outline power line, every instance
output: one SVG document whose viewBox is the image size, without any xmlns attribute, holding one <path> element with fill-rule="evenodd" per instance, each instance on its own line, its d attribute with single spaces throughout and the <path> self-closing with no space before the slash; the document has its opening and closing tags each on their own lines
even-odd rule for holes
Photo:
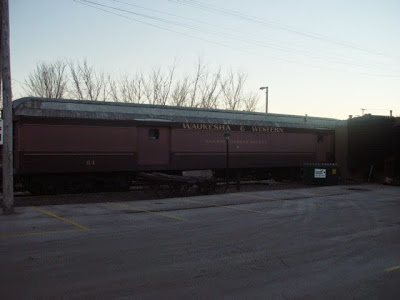
<svg viewBox="0 0 400 300">
<path fill-rule="evenodd" d="M 210 12 L 217 13 L 233 17 L 253 23 L 269 27 L 269 28 L 281 30 L 300 36 L 324 42 L 338 45 L 343 46 L 376 55 L 383 56 L 387 56 L 386 54 L 372 51 L 350 43 L 342 41 L 333 40 L 318 34 L 304 32 L 287 26 L 281 25 L 263 20 L 255 17 L 240 13 L 232 10 L 221 8 L 193 0 L 168 0 L 172 2 L 193 7 Z"/>
<path fill-rule="evenodd" d="M 146 22 L 136 19 L 104 9 L 85 3 L 90 1 L 82 0 L 73 0 L 73 1 L 83 5 L 111 14 L 140 23 L 153 27 L 167 31 L 178 34 L 184 36 L 199 40 L 214 44 L 220 46 L 230 48 L 230 49 L 242 51 L 253 54 L 255 53 L 253 53 L 244 49 L 237 48 L 224 44 L 195 36 L 170 29 L 157 25 Z"/>
<path fill-rule="evenodd" d="M 111 14 L 127 19 L 153 27 L 184 36 L 203 41 L 235 50 L 245 52 L 249 54 L 257 54 L 257 53 L 240 48 L 234 47 L 207 39 L 184 33 L 174 30 L 157 25 L 146 22 L 136 19 L 117 13 L 98 7 L 93 5 L 103 6 L 101 7 L 108 7 L 104 5 L 90 1 L 84 0 L 73 0 L 73 1 L 83 5 Z M 304 64 L 294 61 L 277 57 L 270 56 L 268 57 L 286 62 L 304 65 Z M 118 9 L 117 10 L 123 11 L 125 10 Z M 91 3 L 95 5 L 87 4 Z M 317 67 L 319 66 L 314 66 Z"/>
<path fill-rule="evenodd" d="M 30 86 L 28 84 L 20 81 L 13 78 L 11 80 L 23 85 Z"/>
<path fill-rule="evenodd" d="M 181 27 L 187 28 L 206 33 L 227 38 L 230 39 L 251 44 L 262 47 L 272 48 L 270 49 L 289 52 L 300 55 L 307 55 L 314 59 L 324 60 L 328 59 L 336 63 L 352 66 L 375 70 L 376 69 L 393 72 L 400 72 L 400 70 L 387 67 L 369 62 L 368 64 L 362 64 L 354 62 L 351 58 L 341 56 L 339 58 L 327 55 L 321 55 L 320 51 L 301 50 L 274 44 L 262 42 L 258 40 L 251 39 L 229 35 L 218 31 L 205 29 L 164 19 L 138 13 L 116 7 L 114 7 L 87 0 L 80 0 L 85 2 L 89 2 L 93 4 L 128 13 L 138 15 L 142 17 L 151 19 Z M 216 25 L 206 22 L 179 16 L 175 14 L 172 14 L 157 10 L 152 9 L 118 0 L 108 0 L 110 1 L 130 6 L 149 11 L 174 17 L 175 18 L 179 18 L 206 25 L 216 27 Z M 238 31 L 232 28 L 222 27 L 222 29 L 233 31 L 238 34 Z M 242 33 L 245 34 L 248 36 L 248 33 Z"/>
<path fill-rule="evenodd" d="M 257 54 L 257 53 L 240 48 L 236 48 L 229 45 L 185 33 L 174 30 L 150 23 L 129 17 L 120 13 L 116 13 L 108 10 L 107 9 L 115 10 L 124 13 L 132 14 L 137 16 L 155 21 L 161 22 L 176 26 L 198 31 L 235 40 L 273 49 L 296 53 L 296 50 L 287 49 L 287 48 L 279 46 L 262 44 L 258 41 L 253 41 L 228 35 L 226 34 L 195 27 L 195 26 L 184 24 L 174 21 L 166 20 L 162 18 L 147 15 L 116 7 L 111 6 L 88 0 L 73 0 L 76 2 L 111 14 L 154 27 L 188 37 L 236 50 L 243 51 L 252 54 Z M 318 65 L 305 64 L 294 60 L 284 59 L 279 57 L 269 56 L 271 58 L 286 62 L 309 66 L 309 67 L 313 67 L 338 71 L 337 69 L 330 67 Z M 379 67 L 359 64 L 347 61 L 336 61 L 337 63 L 364 68 L 377 69 Z M 380 75 L 376 74 L 360 73 L 368 76 L 387 77 L 400 77 L 400 75 Z M 396 70 L 384 68 L 379 68 L 395 72 Z M 113 1 L 115 2 L 124 3 L 121 1 Z M 317 58 L 321 60 L 325 58 Z"/>
</svg>

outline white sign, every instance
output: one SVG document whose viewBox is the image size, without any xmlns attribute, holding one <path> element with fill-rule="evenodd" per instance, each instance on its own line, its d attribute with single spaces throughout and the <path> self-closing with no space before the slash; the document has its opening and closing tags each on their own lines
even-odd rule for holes
<svg viewBox="0 0 400 300">
<path fill-rule="evenodd" d="M 326 178 L 326 169 L 314 169 L 314 178 Z"/>
<path fill-rule="evenodd" d="M 0 120 L 0 145 L 3 145 L 3 120 Z"/>
</svg>

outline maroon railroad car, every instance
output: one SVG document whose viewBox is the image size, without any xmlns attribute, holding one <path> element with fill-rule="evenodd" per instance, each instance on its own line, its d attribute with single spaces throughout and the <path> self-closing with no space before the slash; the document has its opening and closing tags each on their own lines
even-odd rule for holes
<svg viewBox="0 0 400 300">
<path fill-rule="evenodd" d="M 210 169 L 216 172 L 224 170 L 226 163 L 226 141 L 223 136 L 228 132 L 230 136 L 229 145 L 230 168 L 265 176 L 269 174 L 280 176 L 298 171 L 305 162 L 334 162 L 334 128 L 339 121 L 334 119 L 275 114 L 255 113 L 207 109 L 75 100 L 35 98 L 22 98 L 13 102 L 14 134 L 14 160 L 15 174 L 30 192 L 36 193 L 70 192 L 84 190 L 97 190 L 105 188 L 121 190 L 126 190 L 137 172 L 158 171 L 175 174 L 182 171 Z"/>
</svg>

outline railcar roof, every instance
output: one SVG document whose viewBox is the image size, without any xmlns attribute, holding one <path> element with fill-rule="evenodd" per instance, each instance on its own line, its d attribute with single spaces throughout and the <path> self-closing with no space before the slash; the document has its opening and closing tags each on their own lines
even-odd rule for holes
<svg viewBox="0 0 400 300">
<path fill-rule="evenodd" d="M 28 97 L 13 101 L 14 116 L 21 116 L 47 118 L 90 119 L 102 120 L 141 121 L 151 121 L 176 123 L 178 122 L 218 124 L 248 125 L 286 127 L 304 128 L 313 129 L 334 129 L 341 121 L 336 119 L 304 116 L 251 112 L 196 108 L 140 104 L 80 100 L 66 99 L 55 99 Z"/>
</svg>

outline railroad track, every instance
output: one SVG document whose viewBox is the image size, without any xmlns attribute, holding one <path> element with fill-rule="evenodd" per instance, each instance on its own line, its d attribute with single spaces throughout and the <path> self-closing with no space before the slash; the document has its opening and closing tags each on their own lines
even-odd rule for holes
<svg viewBox="0 0 400 300">
<path fill-rule="evenodd" d="M 203 194 L 199 190 L 193 189 L 183 193 L 179 190 L 171 190 L 171 186 L 160 184 L 157 190 L 152 186 L 144 182 L 133 182 L 128 192 L 108 192 L 86 193 L 32 196 L 29 192 L 17 189 L 14 195 L 14 205 L 17 206 L 55 205 L 66 204 L 93 203 L 115 201 L 154 200 L 165 198 L 192 196 Z M 279 183 L 272 181 L 263 181 L 245 180 L 241 182 L 241 191 L 245 192 L 269 189 L 288 189 L 305 187 L 302 183 L 296 182 L 285 182 Z M 211 194 L 225 193 L 225 182 L 217 182 L 217 188 Z M 231 181 L 228 192 L 237 192 L 235 182 Z M 2 193 L 0 197 L 2 200 Z"/>
</svg>

